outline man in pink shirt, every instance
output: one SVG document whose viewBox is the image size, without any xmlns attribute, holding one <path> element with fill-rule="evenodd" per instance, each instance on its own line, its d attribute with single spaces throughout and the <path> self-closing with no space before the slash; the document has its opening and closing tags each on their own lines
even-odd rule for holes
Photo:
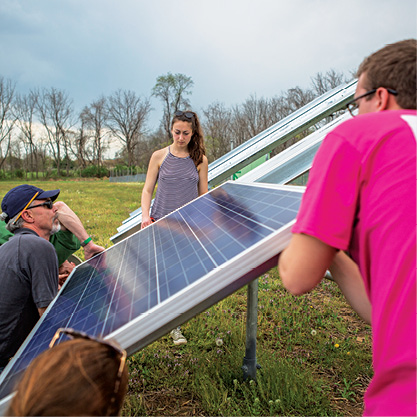
<svg viewBox="0 0 417 417">
<path fill-rule="evenodd" d="M 416 415 L 416 147 L 417 125 L 416 100 L 416 40 L 407 40 L 388 45 L 365 59 L 358 69 L 358 83 L 354 100 L 349 104 L 357 107 L 359 115 L 337 127 L 327 135 L 315 158 L 289 247 L 280 255 L 279 270 L 284 286 L 292 293 L 298 295 L 310 291 L 319 283 L 328 268 L 351 305 L 366 321 L 372 324 L 373 338 L 373 360 L 374 376 L 365 395 L 365 415 Z"/>
</svg>

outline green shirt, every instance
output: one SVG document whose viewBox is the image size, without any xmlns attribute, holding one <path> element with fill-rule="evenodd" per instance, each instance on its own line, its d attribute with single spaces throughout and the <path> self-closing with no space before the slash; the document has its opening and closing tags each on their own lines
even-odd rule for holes
<svg viewBox="0 0 417 417">
<path fill-rule="evenodd" d="M 67 231 L 61 231 L 51 236 L 49 240 L 53 245 L 57 253 L 58 261 L 60 266 L 67 258 L 81 247 L 80 242 L 72 233 L 66 230 Z M 6 229 L 6 225 L 4 221 L 0 221 L 0 245 L 1 245 L 8 241 L 13 234 Z"/>
</svg>

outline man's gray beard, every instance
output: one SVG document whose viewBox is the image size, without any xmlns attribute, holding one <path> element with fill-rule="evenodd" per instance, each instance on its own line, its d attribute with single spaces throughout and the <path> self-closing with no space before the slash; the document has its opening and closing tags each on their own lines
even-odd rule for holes
<svg viewBox="0 0 417 417">
<path fill-rule="evenodd" d="M 54 223 L 51 230 L 50 235 L 52 235 L 60 231 L 61 229 L 61 225 L 58 221 L 57 223 Z"/>
</svg>

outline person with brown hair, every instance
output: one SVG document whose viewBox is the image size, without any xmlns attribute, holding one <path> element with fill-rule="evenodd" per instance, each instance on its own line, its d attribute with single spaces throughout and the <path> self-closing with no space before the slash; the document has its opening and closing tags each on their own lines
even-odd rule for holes
<svg viewBox="0 0 417 417">
<path fill-rule="evenodd" d="M 392 97 L 387 97 L 393 102 L 389 104 L 394 109 L 416 109 L 416 39 L 409 39 L 388 45 L 366 58 L 360 65 L 356 75 L 362 82 L 362 87 L 367 91 L 378 90 L 379 86 L 384 86 L 387 90 L 391 89 L 397 93 L 391 93 Z M 371 101 L 373 94 L 368 94 L 366 101 Z M 361 113 L 365 112 L 363 108 Z M 378 94 L 382 93 L 381 89 Z M 357 98 L 353 100 L 357 102 Z M 393 101 L 395 97 L 395 104 Z"/>
<path fill-rule="evenodd" d="M 205 152 L 204 139 L 202 129 L 197 114 L 190 111 L 177 111 L 171 123 L 171 131 L 173 139 L 173 143 L 165 148 L 155 151 L 151 157 L 141 198 L 142 216 L 142 228 L 147 226 L 208 191 L 208 162 Z M 158 185 L 154 203 L 151 210 L 151 200 L 157 181 Z"/>
<path fill-rule="evenodd" d="M 149 226 L 152 222 L 156 221 L 208 191 L 208 161 L 205 153 L 204 138 L 200 122 L 196 113 L 191 111 L 177 111 L 171 123 L 171 130 L 173 141 L 171 145 L 154 152 L 150 160 L 141 199 L 142 215 L 142 228 Z M 188 343 L 178 327 L 170 333 L 175 345 Z M 158 185 L 155 200 L 151 210 L 151 200 L 157 181 Z"/>
<path fill-rule="evenodd" d="M 373 361 L 374 375 L 365 395 L 364 415 L 416 415 L 416 140 L 417 136 L 416 79 L 417 40 L 410 39 L 388 45 L 366 58 L 358 69 L 358 82 L 354 99 L 347 106 L 353 117 L 340 125 L 327 135 L 315 157 L 289 246 L 279 257 L 279 272 L 284 286 L 293 294 L 300 295 L 313 289 L 323 278 L 328 267 L 350 305 L 373 327 Z"/>
<path fill-rule="evenodd" d="M 71 329 L 59 329 L 50 343 L 51 348 L 41 354 L 30 364 L 16 388 L 16 392 L 7 411 L 8 416 L 100 416 L 119 415 L 126 395 L 128 382 L 128 372 L 126 362 L 126 352 L 120 348 L 116 343 L 93 338 L 84 333 L 75 331 Z M 54 346 L 55 342 L 63 334 L 68 335 L 71 339 Z"/>
</svg>

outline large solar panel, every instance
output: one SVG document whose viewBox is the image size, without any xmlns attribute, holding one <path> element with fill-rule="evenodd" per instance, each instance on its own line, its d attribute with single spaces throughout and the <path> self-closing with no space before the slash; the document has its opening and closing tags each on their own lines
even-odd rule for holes
<svg viewBox="0 0 417 417">
<path fill-rule="evenodd" d="M 115 338 L 130 355 L 259 276 L 276 264 L 277 256 L 289 242 L 290 230 L 300 204 L 303 188 L 262 184 L 239 184 L 228 182 L 193 201 L 141 231 L 110 248 L 101 254 L 77 267 L 8 366 L 0 376 L 0 410 L 9 401 L 14 385 L 33 358 L 46 349 L 57 328 L 69 327 L 84 331 L 91 335 Z"/>
<path fill-rule="evenodd" d="M 250 163 L 267 154 L 279 145 L 326 118 L 332 115 L 339 110 L 345 110 L 346 103 L 352 99 L 356 88 L 357 80 L 354 80 L 327 92 L 289 115 L 216 160 L 209 164 L 208 171 L 209 188 L 222 183 L 233 174 Z M 140 206 L 138 209 L 134 210 L 118 229 L 118 233 L 110 238 L 112 242 L 116 243 L 136 232 L 140 227 L 142 216 L 142 210 Z M 272 180 L 263 182 L 274 182 Z"/>
</svg>

